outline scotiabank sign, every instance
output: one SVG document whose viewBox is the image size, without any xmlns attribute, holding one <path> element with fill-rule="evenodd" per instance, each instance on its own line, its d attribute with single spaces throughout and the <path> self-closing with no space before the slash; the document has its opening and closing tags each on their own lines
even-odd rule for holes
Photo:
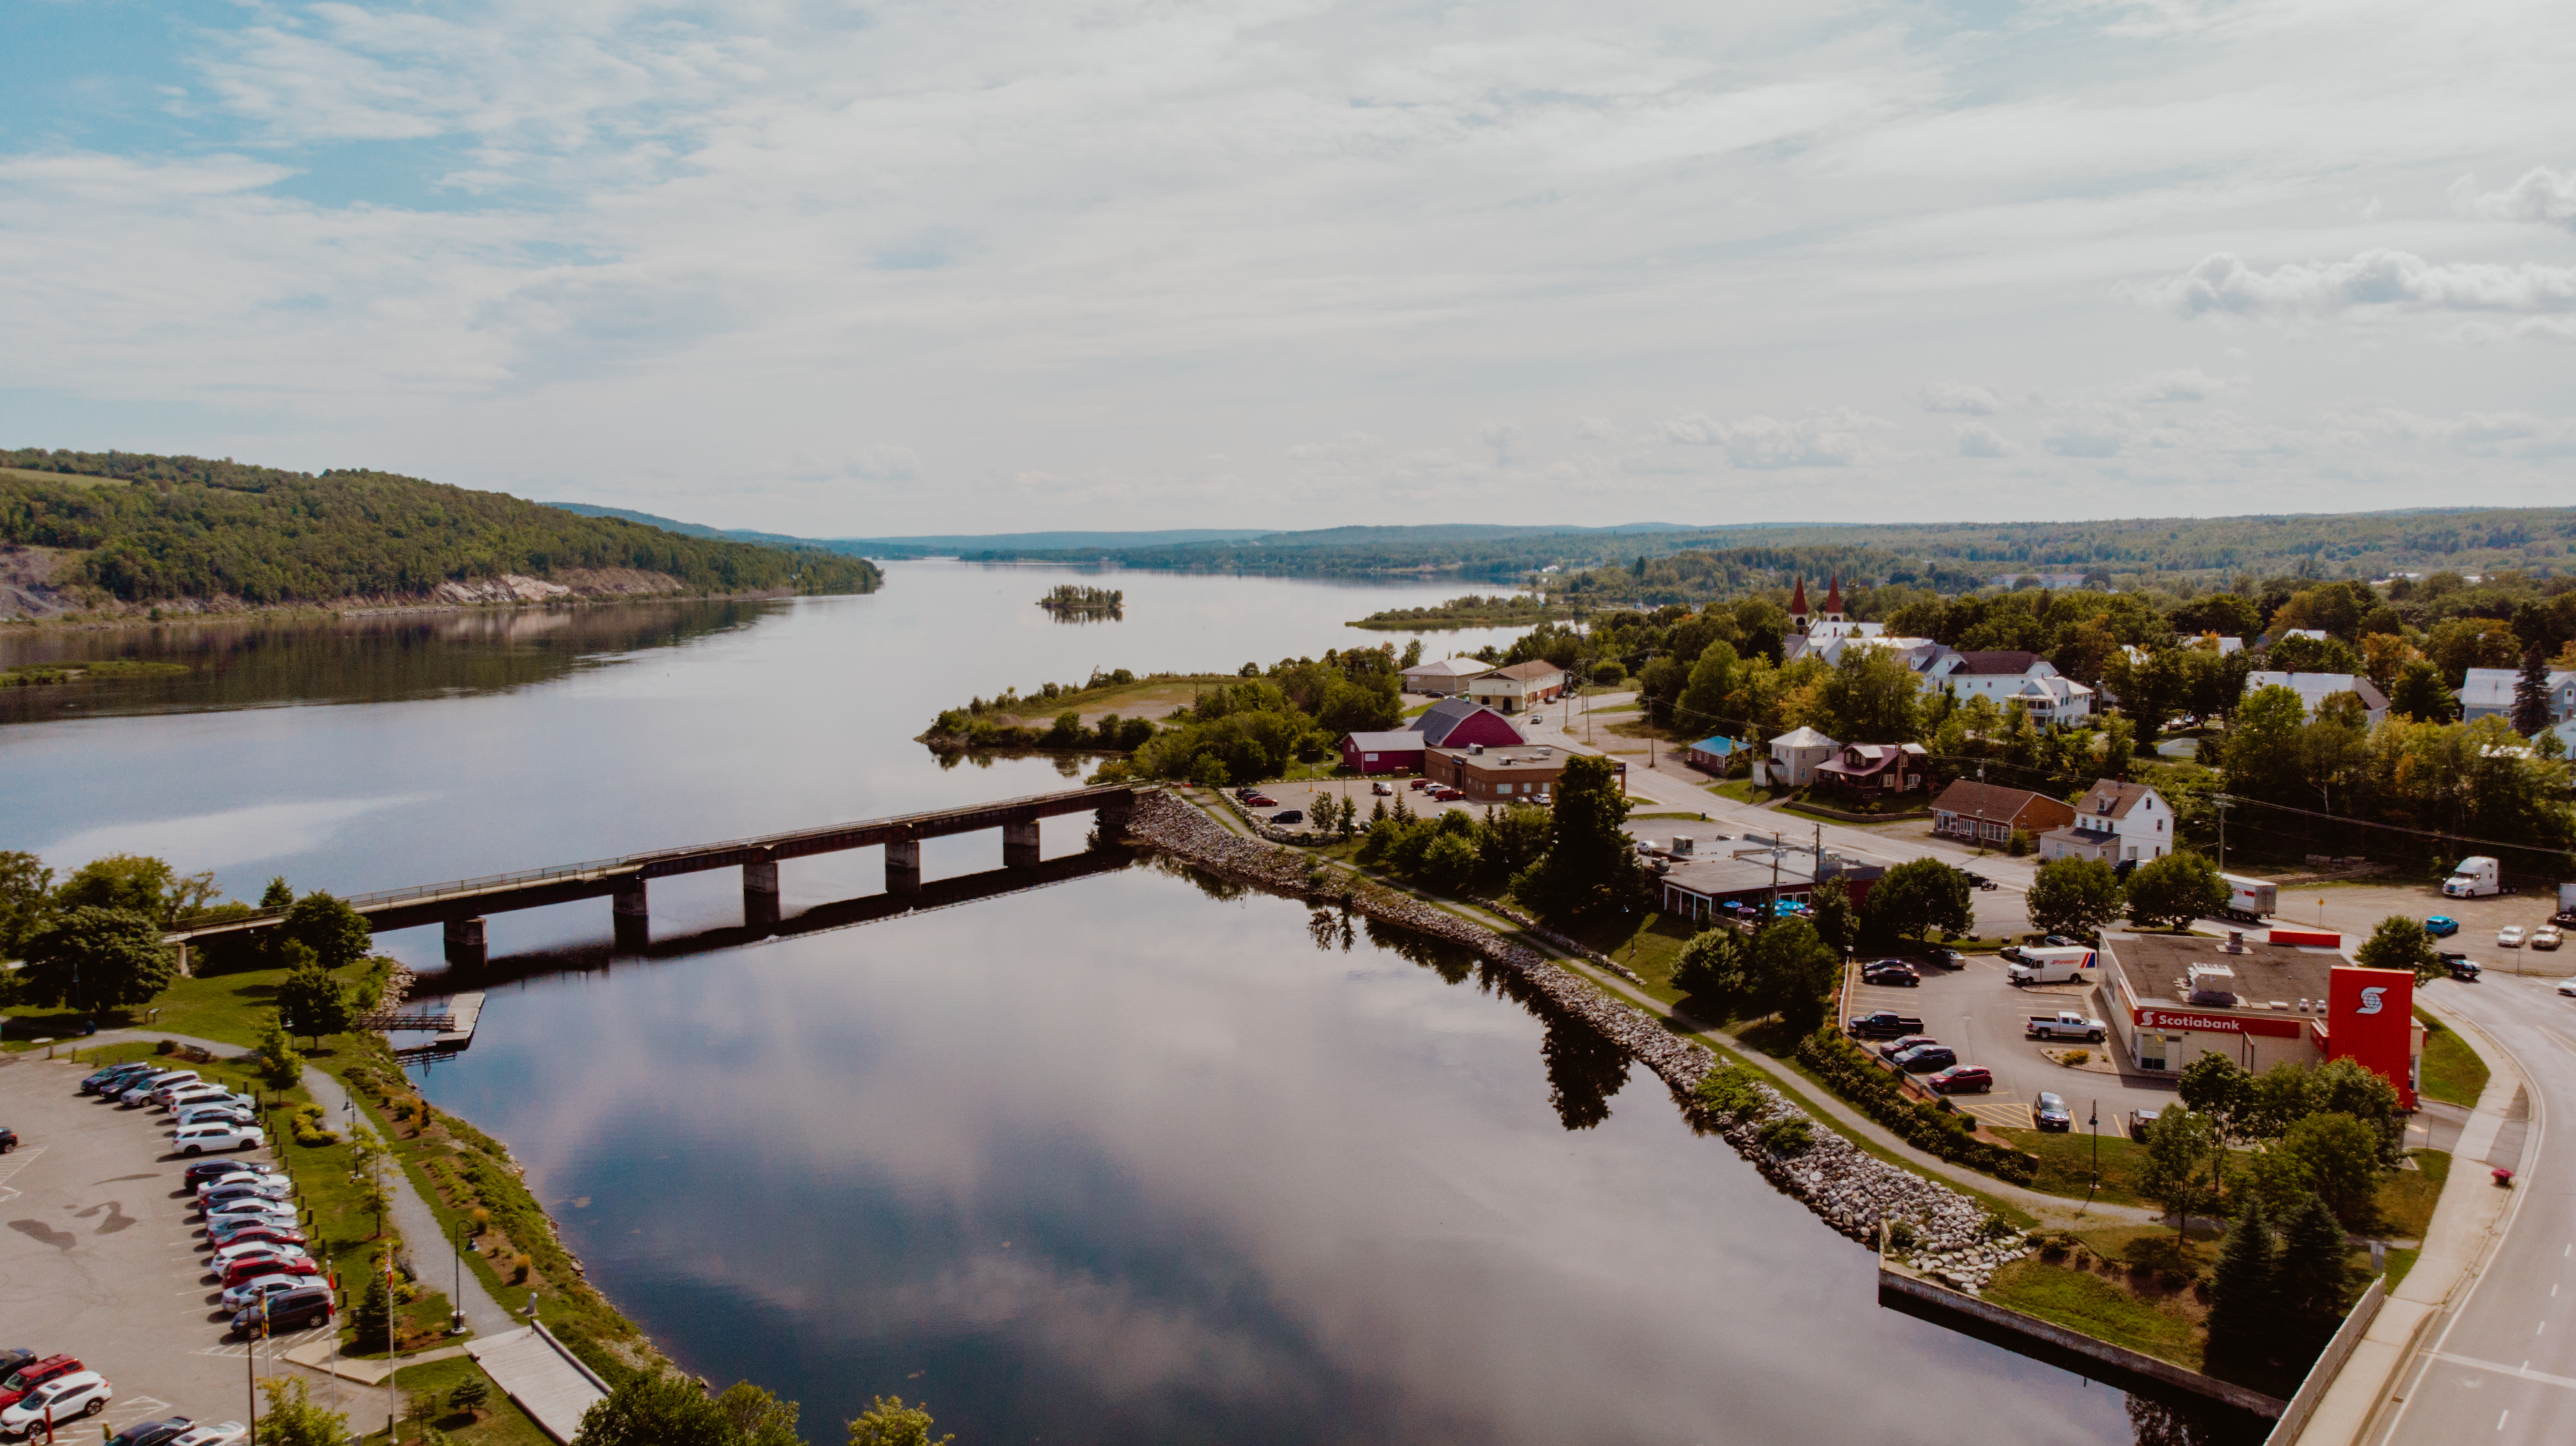
<svg viewBox="0 0 2576 1446">
<path fill-rule="evenodd" d="M 2416 1108 L 2412 1062 L 2412 992 L 2415 980 L 2411 972 L 2336 966 L 2330 971 L 2327 1058 L 2349 1058 L 2396 1084 L 2404 1108 Z"/>
<path fill-rule="evenodd" d="M 2135 1013 L 2139 1027 L 2163 1030 L 2220 1032 L 2295 1038 L 2304 1031 L 2303 1020 L 2184 1013 L 2152 1008 L 2141 1008 Z"/>
</svg>

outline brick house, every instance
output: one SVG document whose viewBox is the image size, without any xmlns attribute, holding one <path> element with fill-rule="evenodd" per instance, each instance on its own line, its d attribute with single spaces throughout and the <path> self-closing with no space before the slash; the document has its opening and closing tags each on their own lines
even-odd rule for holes
<svg viewBox="0 0 2576 1446">
<path fill-rule="evenodd" d="M 1569 755 L 1565 749 L 1548 745 L 1488 749 L 1479 745 L 1456 749 L 1436 748 L 1425 750 L 1423 772 L 1431 781 L 1459 789 L 1471 803 L 1552 803 L 1554 787 Z M 1624 789 L 1625 763 L 1612 761 Z"/>
<path fill-rule="evenodd" d="M 2074 824 L 2076 809 L 2046 795 L 1968 780 L 1951 783 L 1932 804 L 1934 834 L 1965 839 L 1992 846 L 2004 845 L 2016 827 L 2035 838 L 2044 833 Z"/>
</svg>

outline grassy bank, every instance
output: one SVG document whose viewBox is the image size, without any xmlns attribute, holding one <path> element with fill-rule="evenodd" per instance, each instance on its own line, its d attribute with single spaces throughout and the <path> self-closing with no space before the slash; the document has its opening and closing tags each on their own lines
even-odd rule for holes
<svg viewBox="0 0 2576 1446">
<path fill-rule="evenodd" d="M 2489 1079 L 2490 1071 L 2485 1061 L 2457 1034 L 2419 1006 L 2414 1013 L 2426 1030 L 2421 1069 L 2421 1094 L 2430 1098 L 2474 1108 Z"/>
</svg>

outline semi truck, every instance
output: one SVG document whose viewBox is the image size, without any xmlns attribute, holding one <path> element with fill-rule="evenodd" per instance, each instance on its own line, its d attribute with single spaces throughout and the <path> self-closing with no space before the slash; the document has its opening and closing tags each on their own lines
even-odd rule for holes
<svg viewBox="0 0 2576 1446">
<path fill-rule="evenodd" d="M 2501 880 L 2500 864 L 2496 858 L 2484 856 L 2473 856 L 2462 859 L 2440 890 L 2445 897 L 2464 898 L 2494 896 L 2508 891 Z"/>
<path fill-rule="evenodd" d="M 2277 886 L 2270 881 L 2242 876 L 2221 874 L 2221 878 L 2229 890 L 2229 900 L 2223 911 L 2226 917 L 2248 923 L 2259 923 L 2277 910 Z"/>
</svg>

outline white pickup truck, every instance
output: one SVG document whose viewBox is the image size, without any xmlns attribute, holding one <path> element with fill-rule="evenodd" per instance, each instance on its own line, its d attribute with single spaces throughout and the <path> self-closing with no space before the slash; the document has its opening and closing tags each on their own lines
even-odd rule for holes
<svg viewBox="0 0 2576 1446">
<path fill-rule="evenodd" d="M 2106 1036 L 2107 1027 L 2104 1021 L 2071 1011 L 2062 1011 L 2053 1015 L 2028 1016 L 2026 1026 L 2026 1039 L 2080 1039 L 2090 1042 L 2101 1042 Z"/>
</svg>

